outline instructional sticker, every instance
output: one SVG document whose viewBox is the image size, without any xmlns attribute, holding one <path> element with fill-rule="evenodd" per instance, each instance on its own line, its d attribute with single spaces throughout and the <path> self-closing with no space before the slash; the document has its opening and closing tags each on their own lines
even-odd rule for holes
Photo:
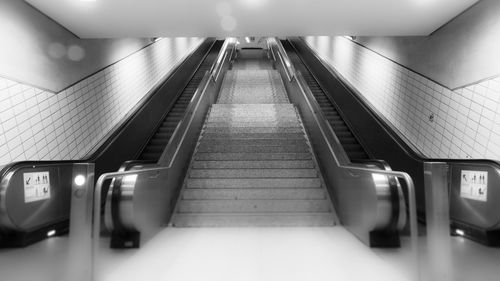
<svg viewBox="0 0 500 281">
<path fill-rule="evenodd" d="M 33 202 L 43 200 L 50 199 L 50 182 L 49 171 L 45 172 L 23 173 L 24 187 L 24 193 L 25 203 Z"/>
<path fill-rule="evenodd" d="M 463 198 L 487 202 L 487 193 L 488 171 L 479 171 L 461 170 L 461 181 L 460 196 Z"/>
</svg>

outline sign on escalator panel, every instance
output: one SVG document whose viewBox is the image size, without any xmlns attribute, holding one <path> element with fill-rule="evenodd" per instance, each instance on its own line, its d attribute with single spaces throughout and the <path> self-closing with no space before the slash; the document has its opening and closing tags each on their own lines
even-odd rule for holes
<svg viewBox="0 0 500 281">
<path fill-rule="evenodd" d="M 460 197 L 485 202 L 487 201 L 487 193 L 488 185 L 487 187 L 488 177 L 488 171 L 483 171 L 461 170 L 461 178 Z"/>
<path fill-rule="evenodd" d="M 25 203 L 28 203 L 37 201 L 46 200 L 50 198 L 50 179 L 48 171 L 44 171 L 40 172 L 24 173 L 23 175 L 24 185 L 24 197 Z"/>
</svg>

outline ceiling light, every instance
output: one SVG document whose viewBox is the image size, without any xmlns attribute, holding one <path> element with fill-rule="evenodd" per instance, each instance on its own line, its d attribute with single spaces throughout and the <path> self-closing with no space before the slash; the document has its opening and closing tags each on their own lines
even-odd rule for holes
<svg viewBox="0 0 500 281">
<path fill-rule="evenodd" d="M 78 186 L 83 186 L 85 182 L 85 177 L 82 175 L 77 175 L 74 180 L 74 183 Z"/>
</svg>

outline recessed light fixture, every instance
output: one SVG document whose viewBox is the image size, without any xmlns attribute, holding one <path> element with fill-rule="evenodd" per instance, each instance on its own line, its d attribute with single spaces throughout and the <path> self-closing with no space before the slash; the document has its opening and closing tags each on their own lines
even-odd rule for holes
<svg viewBox="0 0 500 281">
<path fill-rule="evenodd" d="M 465 232 L 464 231 L 460 229 L 456 229 L 455 232 L 457 235 L 464 236 Z"/>
<path fill-rule="evenodd" d="M 49 231 L 48 231 L 46 235 L 48 236 L 46 237 L 50 237 L 55 235 L 56 234 L 56 230 L 51 230 Z"/>
<path fill-rule="evenodd" d="M 82 175 L 77 175 L 74 179 L 74 183 L 78 186 L 83 186 L 85 182 L 85 177 Z"/>
</svg>

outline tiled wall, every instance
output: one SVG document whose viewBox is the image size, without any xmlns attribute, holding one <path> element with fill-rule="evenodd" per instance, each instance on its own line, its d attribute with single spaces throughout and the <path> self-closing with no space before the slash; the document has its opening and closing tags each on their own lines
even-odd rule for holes
<svg viewBox="0 0 500 281">
<path fill-rule="evenodd" d="M 6 79 L 0 77 L 0 165 L 15 161 L 28 160 L 44 160 L 81 159 L 94 148 L 129 112 L 146 93 L 202 42 L 202 38 L 165 38 L 108 67 L 58 94 L 51 93 Z"/>
<path fill-rule="evenodd" d="M 500 78 L 490 79 L 480 83 L 452 91 L 437 84 L 428 79 L 397 64 L 368 49 L 361 46 L 344 37 L 305 37 L 306 43 L 339 72 L 390 122 L 406 137 L 407 141 L 417 147 L 425 156 L 435 158 L 477 158 L 500 159 Z"/>
</svg>

